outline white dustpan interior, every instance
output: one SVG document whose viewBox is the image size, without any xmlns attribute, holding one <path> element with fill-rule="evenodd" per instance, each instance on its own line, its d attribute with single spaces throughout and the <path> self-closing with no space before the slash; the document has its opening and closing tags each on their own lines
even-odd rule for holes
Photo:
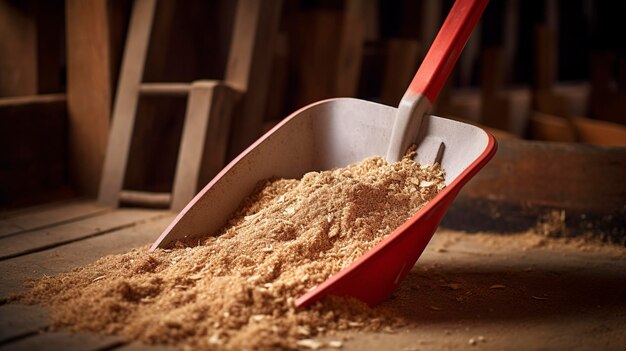
<svg viewBox="0 0 626 351">
<path fill-rule="evenodd" d="M 358 99 L 341 98 L 324 101 L 305 108 L 266 135 L 246 151 L 203 189 L 178 216 L 155 244 L 162 247 L 180 238 L 212 234 L 221 227 L 260 180 L 272 177 L 297 178 L 310 171 L 318 171 L 344 166 L 374 155 L 385 155 L 395 116 L 395 108 Z M 449 184 L 483 152 L 488 144 L 488 135 L 477 127 L 454 121 L 432 116 L 426 116 L 420 130 L 418 157 L 419 163 L 433 163 L 441 141 L 447 145 L 441 163 L 446 172 L 446 183 Z"/>
<path fill-rule="evenodd" d="M 385 155 L 393 124 L 396 108 L 356 99 L 338 99 L 316 106 L 320 109 L 311 109 L 310 140 L 313 144 L 313 149 L 317 151 L 311 161 L 314 169 L 328 169 L 344 166 L 374 155 Z M 430 164 L 434 162 L 440 143 L 444 142 L 445 148 L 441 164 L 446 171 L 446 184 L 449 184 L 483 152 L 488 144 L 488 135 L 479 128 L 466 124 L 434 116 L 425 116 L 419 135 L 417 160 L 419 163 Z"/>
</svg>

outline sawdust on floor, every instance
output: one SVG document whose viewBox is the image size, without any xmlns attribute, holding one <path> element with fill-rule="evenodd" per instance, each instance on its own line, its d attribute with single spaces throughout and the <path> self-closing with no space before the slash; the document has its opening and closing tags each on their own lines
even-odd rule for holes
<svg viewBox="0 0 626 351">
<path fill-rule="evenodd" d="M 342 341 L 331 338 L 339 330 L 378 330 L 399 325 L 402 321 L 386 313 L 384 308 L 370 308 L 354 300 L 329 298 L 307 309 L 295 310 L 295 299 L 350 264 L 420 209 L 444 187 L 444 171 L 437 165 L 418 165 L 408 157 L 389 165 L 381 157 L 372 157 L 354 165 L 330 171 L 306 173 L 301 180 L 273 179 L 261 182 L 223 229 L 201 240 L 178 243 L 170 249 L 148 252 L 144 247 L 125 254 L 105 257 L 93 264 L 73 271 L 33 282 L 31 291 L 20 297 L 21 302 L 43 303 L 49 306 L 55 327 L 120 335 L 129 340 L 185 346 L 192 349 L 248 349 L 341 347 Z M 323 343 L 319 336 L 331 337 Z"/>
</svg>

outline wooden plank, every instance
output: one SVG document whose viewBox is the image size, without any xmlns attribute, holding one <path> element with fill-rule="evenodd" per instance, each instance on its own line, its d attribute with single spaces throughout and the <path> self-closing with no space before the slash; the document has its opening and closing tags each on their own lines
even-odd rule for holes
<svg viewBox="0 0 626 351">
<path fill-rule="evenodd" d="M 334 95 L 340 97 L 355 97 L 357 94 L 363 56 L 363 49 L 365 37 L 365 6 L 371 9 L 373 1 L 367 1 L 367 5 L 363 0 L 346 0 L 346 7 L 342 24 L 340 44 L 338 50 L 337 64 L 336 71 L 335 90 Z"/>
<path fill-rule="evenodd" d="M 171 351 L 178 350 L 178 348 L 172 346 L 164 345 L 149 345 L 135 342 L 115 349 L 117 351 Z"/>
<path fill-rule="evenodd" d="M 118 206 L 119 193 L 122 189 L 133 131 L 138 100 L 138 92 L 143 73 L 148 45 L 156 4 L 156 0 L 137 0 L 134 4 L 128 34 L 115 102 L 106 152 L 102 177 L 98 197 L 99 202 L 114 207 Z"/>
<path fill-rule="evenodd" d="M 70 203 L 57 205 L 50 207 L 45 207 L 38 210 L 19 213 L 17 215 L 0 220 L 0 238 L 29 231 L 37 230 L 82 219 L 101 214 L 111 210 L 93 202 L 76 201 Z"/>
<path fill-rule="evenodd" d="M 287 35 L 286 33 L 278 33 L 275 43 L 270 84 L 268 89 L 272 92 L 268 97 L 266 105 L 265 122 L 269 119 L 280 119 L 286 116 L 285 104 L 288 86 L 289 70 Z M 261 135 L 267 130 L 262 127 Z"/>
<path fill-rule="evenodd" d="M 38 350 L 45 350 L 84 351 L 108 349 L 123 344 L 122 338 L 111 336 L 103 336 L 94 334 L 82 333 L 58 332 L 51 333 L 43 333 L 0 346 L 0 350 L 5 351 Z"/>
<path fill-rule="evenodd" d="M 65 94 L 60 94 L 29 96 L 6 98 L 0 98 L 0 150 L 2 150 L 2 162 L 0 162 L 0 206 L 26 206 L 41 202 L 42 195 L 55 192 L 67 186 L 67 162 L 66 137 L 67 123 Z"/>
<path fill-rule="evenodd" d="M 626 148 L 587 145 L 574 143 L 560 143 L 517 140 L 500 140 L 497 154 L 462 190 L 443 220 L 442 225 L 467 231 L 496 231 L 504 233 L 519 232 L 535 229 L 548 219 L 558 220 L 553 227 L 567 230 L 560 234 L 569 237 L 582 235 L 586 238 L 596 238 L 621 245 L 626 244 L 626 210 L 624 203 L 626 190 Z"/>
<path fill-rule="evenodd" d="M 188 95 L 191 88 L 191 84 L 187 83 L 142 83 L 140 86 L 140 90 L 141 94 L 146 95 Z"/>
<path fill-rule="evenodd" d="M 515 62 L 515 56 L 518 49 L 519 28 L 520 16 L 520 0 L 509 0 L 504 4 L 503 35 L 503 42 L 502 44 L 504 52 L 504 82 L 509 83 L 513 81 L 513 70 Z"/>
<path fill-rule="evenodd" d="M 18 1 L 0 0 L 0 7 L 0 49 L 0 96 L 9 96 L 32 95 L 37 94 L 37 34 L 34 7 L 34 1 Z"/>
<path fill-rule="evenodd" d="M 438 0 L 424 0 L 422 3 L 422 11 L 420 23 L 421 23 L 421 43 L 424 47 L 429 48 L 434 40 L 442 24 L 442 1 Z"/>
<path fill-rule="evenodd" d="M 194 197 L 199 188 L 203 186 L 211 179 L 224 167 L 228 142 L 228 135 L 232 113 L 238 94 L 232 89 L 221 82 L 213 81 L 198 81 L 193 83 L 188 102 L 183 131 L 174 180 L 171 209 L 178 212 Z"/>
<path fill-rule="evenodd" d="M 143 207 L 158 208 L 169 208 L 171 203 L 171 193 L 157 192 L 136 191 L 132 190 L 121 190 L 119 197 L 120 204 L 139 206 Z"/>
<path fill-rule="evenodd" d="M 82 195 L 96 197 L 102 169 L 108 134 L 111 102 L 109 36 L 106 0 L 85 1 L 77 0 L 66 0 L 67 64 L 67 98 L 68 98 L 70 174 L 75 187 Z"/>
<path fill-rule="evenodd" d="M 554 44 L 556 40 L 553 30 L 544 25 L 537 25 L 535 28 L 535 71 L 533 95 L 533 109 L 540 112 L 563 117 L 569 117 L 568 109 L 565 98 L 553 91 L 554 83 L 556 75 L 555 52 Z M 571 124 L 570 120 L 566 118 L 566 122 Z M 574 130 L 573 124 L 572 129 Z"/>
<path fill-rule="evenodd" d="M 63 76 L 65 65 L 65 33 L 64 16 L 65 8 L 64 4 L 65 0 L 50 0 L 43 2 L 36 2 L 37 52 L 37 94 L 44 94 L 59 93 L 65 91 L 65 80 Z"/>
<path fill-rule="evenodd" d="M 0 344 L 19 338 L 25 337 L 38 332 L 48 326 L 48 322 L 47 313 L 42 306 L 31 306 L 23 305 L 7 304 L 0 306 Z"/>
<path fill-rule="evenodd" d="M 164 211 L 159 211 L 140 209 L 121 209 L 97 216 L 61 225 L 46 229 L 24 233 L 4 238 L 0 238 L 0 260 L 5 260 L 9 258 L 18 256 L 51 248 L 93 236 L 99 235 L 129 227 L 147 220 L 164 216 Z"/>
<path fill-rule="evenodd" d="M 274 42 L 278 27 L 282 4 L 282 0 L 242 0 L 238 2 L 234 28 L 225 77 L 226 83 L 235 89 L 245 93 L 240 115 L 233 122 L 234 129 L 231 138 L 229 156 L 233 157 L 243 150 L 259 137 L 267 98 L 273 51 L 267 48 L 274 48 Z"/>
<path fill-rule="evenodd" d="M 0 297 L 8 294 L 23 291 L 23 282 L 27 279 L 32 279 L 67 271 L 73 268 L 90 263 L 103 256 L 127 252 L 131 248 L 152 243 L 174 218 L 174 214 L 168 214 L 166 216 L 117 231 L 108 233 L 54 248 L 54 249 L 42 251 L 14 258 L 0 262 L 0 274 L 3 278 L 3 283 L 0 287 Z"/>
<path fill-rule="evenodd" d="M 505 72 L 504 61 L 504 50 L 501 48 L 488 48 L 483 51 L 482 60 L 481 83 L 481 114 L 483 123 L 492 127 L 507 131 L 511 131 L 511 115 L 510 117 L 511 105 L 508 96 L 502 91 Z"/>
<path fill-rule="evenodd" d="M 394 38 L 389 40 L 387 44 L 387 56 L 383 81 L 381 92 L 381 99 L 382 103 L 392 106 L 397 106 L 409 85 L 416 71 L 419 64 L 419 44 L 416 40 Z"/>
<path fill-rule="evenodd" d="M 499 142 L 497 156 L 463 188 L 460 196 L 473 199 L 483 198 L 496 200 L 502 203 L 517 204 L 526 208 L 549 206 L 568 211 L 580 210 L 589 213 L 599 213 L 624 212 L 624 200 L 626 193 L 626 149 L 622 147 L 605 147 L 568 143 L 554 143 L 520 140 L 503 140 Z"/>
<path fill-rule="evenodd" d="M 323 99 L 335 97 L 335 86 L 337 63 L 337 56 L 339 49 L 340 39 L 337 33 L 341 32 L 343 15 L 340 11 L 320 10 L 315 10 L 298 14 L 292 18 L 289 32 L 290 60 L 293 61 L 297 93 L 293 99 L 294 104 L 298 108 Z"/>
<path fill-rule="evenodd" d="M 376 0 L 346 0 L 350 3 L 346 4 L 349 6 L 359 6 L 361 9 L 361 14 L 363 18 L 364 28 L 364 39 L 367 41 L 376 41 L 380 40 L 379 17 L 379 2 Z"/>
<path fill-rule="evenodd" d="M 538 112 L 533 112 L 529 119 L 529 137 L 535 140 L 566 142 L 575 142 L 578 140 L 577 131 L 573 128 L 573 124 L 567 122 L 566 118 L 549 114 Z"/>
<path fill-rule="evenodd" d="M 576 127 L 579 135 L 582 142 L 598 145 L 617 146 L 626 147 L 626 126 L 614 123 L 580 117 L 572 117 L 572 122 Z"/>
</svg>

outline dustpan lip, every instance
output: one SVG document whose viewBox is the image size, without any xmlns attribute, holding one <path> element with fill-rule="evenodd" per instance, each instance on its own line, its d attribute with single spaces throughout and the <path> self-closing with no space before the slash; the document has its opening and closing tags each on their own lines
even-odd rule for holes
<svg viewBox="0 0 626 351">
<path fill-rule="evenodd" d="M 384 248 L 396 241 L 414 225 L 428 214 L 436 211 L 436 207 L 446 203 L 446 199 L 452 197 L 451 201 L 464 185 L 481 170 L 495 154 L 497 150 L 497 142 L 494 136 L 482 128 L 471 125 L 467 125 L 482 131 L 488 137 L 486 147 L 477 158 L 468 166 L 447 186 L 421 209 L 408 219 L 385 238 L 372 248 L 358 258 L 347 267 L 336 273 L 316 287 L 297 298 L 296 303 L 296 307 L 304 307 L 318 300 L 329 293 L 335 283 L 347 275 L 362 268 L 367 260 L 375 256 L 382 254 Z M 457 123 L 464 123 L 457 121 L 450 121 Z"/>
</svg>

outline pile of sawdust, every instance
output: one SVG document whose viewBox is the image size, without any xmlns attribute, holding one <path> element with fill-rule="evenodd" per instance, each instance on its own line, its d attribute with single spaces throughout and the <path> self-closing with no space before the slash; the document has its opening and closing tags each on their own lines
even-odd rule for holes
<svg viewBox="0 0 626 351">
<path fill-rule="evenodd" d="M 438 165 L 420 166 L 408 158 L 389 165 L 381 157 L 373 157 L 345 168 L 305 174 L 301 180 L 276 179 L 264 181 L 244 202 L 224 228 L 199 242 L 178 244 L 173 248 L 149 253 L 144 247 L 125 254 L 105 257 L 93 264 L 73 271 L 33 282 L 32 290 L 20 298 L 22 302 L 49 304 L 54 326 L 120 335 L 130 340 L 188 346 L 194 348 L 251 349 L 321 347 L 320 336 L 332 336 L 335 331 L 348 329 L 375 330 L 398 322 L 380 309 L 371 309 L 357 301 L 330 298 L 301 311 L 294 308 L 295 299 L 354 261 L 421 208 L 444 187 L 444 173 Z M 341 347 L 341 340 L 332 340 L 326 346 Z"/>
</svg>

